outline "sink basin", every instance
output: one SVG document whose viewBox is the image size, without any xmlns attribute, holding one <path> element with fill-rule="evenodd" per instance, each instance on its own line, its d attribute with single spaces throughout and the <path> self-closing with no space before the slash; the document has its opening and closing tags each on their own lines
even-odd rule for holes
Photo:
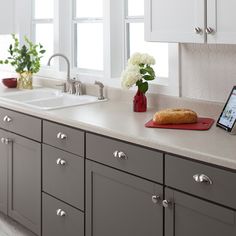
<svg viewBox="0 0 236 236">
<path fill-rule="evenodd" d="M 22 91 L 12 92 L 8 94 L 2 95 L 0 98 L 0 100 L 14 102 L 12 103 L 20 104 L 34 108 L 44 110 L 48 110 L 64 108 L 68 107 L 75 106 L 83 105 L 92 103 L 101 102 L 97 97 L 88 95 L 82 95 L 78 96 L 59 92 L 58 90 L 52 89 L 34 89 L 36 90 Z M 101 101 L 105 101 L 107 100 L 103 100 Z"/>
</svg>

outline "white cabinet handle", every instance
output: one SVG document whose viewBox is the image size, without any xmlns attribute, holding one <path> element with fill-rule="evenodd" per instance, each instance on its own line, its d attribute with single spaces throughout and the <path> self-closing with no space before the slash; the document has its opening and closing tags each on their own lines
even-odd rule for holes
<svg viewBox="0 0 236 236">
<path fill-rule="evenodd" d="M 57 209 L 56 213 L 57 215 L 57 216 L 61 217 L 65 217 L 66 216 L 66 212 L 61 209 Z"/>
<path fill-rule="evenodd" d="M 124 152 L 120 151 L 117 151 L 117 150 L 113 152 L 113 156 L 116 158 L 118 158 L 122 160 L 127 160 L 128 158 L 128 157 Z"/>
<path fill-rule="evenodd" d="M 13 141 L 12 139 L 6 138 L 1 138 L 1 141 L 2 143 L 7 145 Z"/>
<path fill-rule="evenodd" d="M 12 118 L 6 115 L 3 119 L 4 122 L 8 122 L 8 123 L 12 121 Z"/>
<path fill-rule="evenodd" d="M 213 183 L 213 182 L 207 175 L 201 174 L 197 174 L 193 176 L 194 181 L 198 183 L 202 183 L 212 185 Z"/>
<path fill-rule="evenodd" d="M 58 158 L 56 162 L 58 166 L 59 165 L 64 166 L 66 165 L 66 161 L 60 158 Z"/>
<path fill-rule="evenodd" d="M 61 132 L 60 131 L 57 135 L 57 139 L 59 139 L 63 140 L 67 139 L 67 135 Z"/>
</svg>

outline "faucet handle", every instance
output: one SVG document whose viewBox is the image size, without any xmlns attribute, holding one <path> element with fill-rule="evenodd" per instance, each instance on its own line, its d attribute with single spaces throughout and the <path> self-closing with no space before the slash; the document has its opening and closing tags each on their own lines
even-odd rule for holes
<svg viewBox="0 0 236 236">
<path fill-rule="evenodd" d="M 103 95 L 103 90 L 104 86 L 102 82 L 98 81 L 95 81 L 95 85 L 98 85 L 99 87 L 99 95 L 98 100 L 104 100 L 105 98 Z"/>
<path fill-rule="evenodd" d="M 68 92 L 67 91 L 67 87 L 66 82 L 61 83 L 63 84 L 58 84 L 55 86 L 62 87 L 62 90 L 60 90 L 64 93 Z"/>
</svg>

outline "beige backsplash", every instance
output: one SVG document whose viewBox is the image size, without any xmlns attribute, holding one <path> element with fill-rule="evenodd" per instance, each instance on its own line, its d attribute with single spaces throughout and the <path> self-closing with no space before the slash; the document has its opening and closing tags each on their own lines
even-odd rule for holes
<svg viewBox="0 0 236 236">
<path fill-rule="evenodd" d="M 225 101 L 233 86 L 236 85 L 236 45 L 221 45 L 199 44 L 180 44 L 181 60 L 181 92 L 183 97 L 202 99 L 204 100 L 225 102 Z"/>
</svg>

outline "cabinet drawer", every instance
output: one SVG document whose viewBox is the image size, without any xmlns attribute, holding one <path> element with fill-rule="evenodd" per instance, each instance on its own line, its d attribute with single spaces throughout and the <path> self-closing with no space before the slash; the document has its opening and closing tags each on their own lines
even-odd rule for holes
<svg viewBox="0 0 236 236">
<path fill-rule="evenodd" d="M 38 141 L 41 141 L 41 120 L 37 118 L 26 115 L 13 111 L 2 108 L 0 108 L 0 127 L 2 128 L 21 135 Z"/>
<path fill-rule="evenodd" d="M 84 236 L 84 214 L 78 210 L 46 194 L 43 194 L 42 198 L 43 204 L 43 213 L 42 217 L 43 221 L 42 230 L 42 236 Z"/>
<path fill-rule="evenodd" d="M 166 155 L 165 160 L 166 185 L 198 196 L 230 207 L 236 208 L 236 191 L 234 186 L 236 181 L 236 173 L 214 167 L 209 166 L 204 164 L 178 158 L 170 155 Z"/>
<path fill-rule="evenodd" d="M 66 126 L 46 121 L 44 121 L 43 124 L 43 142 L 45 143 L 59 148 L 75 154 L 77 155 L 84 156 L 84 132 L 79 130 L 74 129 Z"/>
<path fill-rule="evenodd" d="M 86 158 L 102 163 L 133 174 L 161 183 L 163 182 L 163 154 L 159 152 L 150 150 L 145 148 L 139 147 L 138 146 L 115 140 L 88 133 L 86 136 Z"/>
<path fill-rule="evenodd" d="M 52 147 L 47 145 L 43 145 L 43 191 L 48 193 L 54 196 L 59 199 L 64 201 L 84 211 L 84 159 L 74 155 Z"/>
</svg>

